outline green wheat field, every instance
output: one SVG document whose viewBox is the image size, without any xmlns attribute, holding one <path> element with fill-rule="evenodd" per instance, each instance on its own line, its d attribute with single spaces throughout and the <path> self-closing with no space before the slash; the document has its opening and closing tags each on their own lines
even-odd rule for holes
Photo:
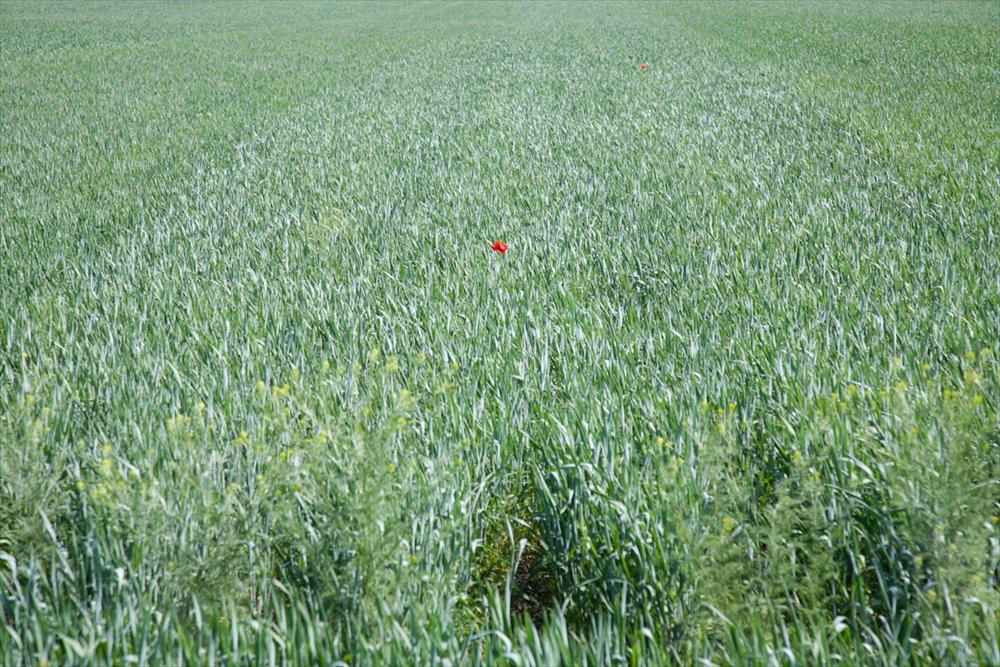
<svg viewBox="0 0 1000 667">
<path fill-rule="evenodd" d="M 25 3 L 0 1 L 0 666 L 115 665 L 999 665 L 1000 649 L 1000 2 L 770 3 Z"/>
</svg>

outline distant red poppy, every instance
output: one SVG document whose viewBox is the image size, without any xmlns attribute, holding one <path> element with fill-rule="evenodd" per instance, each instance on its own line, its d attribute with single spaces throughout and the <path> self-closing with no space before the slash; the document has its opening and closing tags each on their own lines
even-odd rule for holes
<svg viewBox="0 0 1000 667">
<path fill-rule="evenodd" d="M 648 67 L 649 66 L 645 63 L 643 63 L 639 65 L 641 70 L 646 70 Z"/>
<path fill-rule="evenodd" d="M 496 240 L 493 244 L 491 248 L 492 250 L 497 252 L 501 254 L 505 254 L 508 249 L 508 245 L 502 241 Z"/>
</svg>

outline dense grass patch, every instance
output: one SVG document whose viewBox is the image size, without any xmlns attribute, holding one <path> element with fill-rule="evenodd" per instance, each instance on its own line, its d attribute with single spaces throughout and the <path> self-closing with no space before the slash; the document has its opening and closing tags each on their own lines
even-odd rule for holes
<svg viewBox="0 0 1000 667">
<path fill-rule="evenodd" d="M 397 4 L 28 4 L 0 2 L 0 663 L 5 664 L 316 664 L 921 663 L 1000 663 L 1000 144 L 1000 7 L 997 3 Z M 488 250 L 495 238 L 510 244 L 504 256 Z"/>
</svg>

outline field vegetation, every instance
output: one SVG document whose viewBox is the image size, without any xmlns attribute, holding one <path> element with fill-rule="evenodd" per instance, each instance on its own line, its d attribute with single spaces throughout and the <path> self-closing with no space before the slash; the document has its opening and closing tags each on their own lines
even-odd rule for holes
<svg viewBox="0 0 1000 667">
<path fill-rule="evenodd" d="M 973 3 L 168 3 L 28 3 L 0 2 L 0 665 L 113 665 L 1000 664 L 1000 3 Z"/>
</svg>

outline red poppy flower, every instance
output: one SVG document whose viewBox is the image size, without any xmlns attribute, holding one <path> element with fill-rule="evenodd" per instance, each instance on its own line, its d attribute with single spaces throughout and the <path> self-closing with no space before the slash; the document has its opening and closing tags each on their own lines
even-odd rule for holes
<svg viewBox="0 0 1000 667">
<path fill-rule="evenodd" d="M 508 245 L 502 241 L 496 240 L 493 244 L 491 248 L 492 250 L 497 252 L 501 254 L 505 254 L 508 249 Z"/>
<path fill-rule="evenodd" d="M 645 63 L 643 63 L 639 65 L 641 70 L 646 70 L 648 67 L 649 66 Z"/>
</svg>

